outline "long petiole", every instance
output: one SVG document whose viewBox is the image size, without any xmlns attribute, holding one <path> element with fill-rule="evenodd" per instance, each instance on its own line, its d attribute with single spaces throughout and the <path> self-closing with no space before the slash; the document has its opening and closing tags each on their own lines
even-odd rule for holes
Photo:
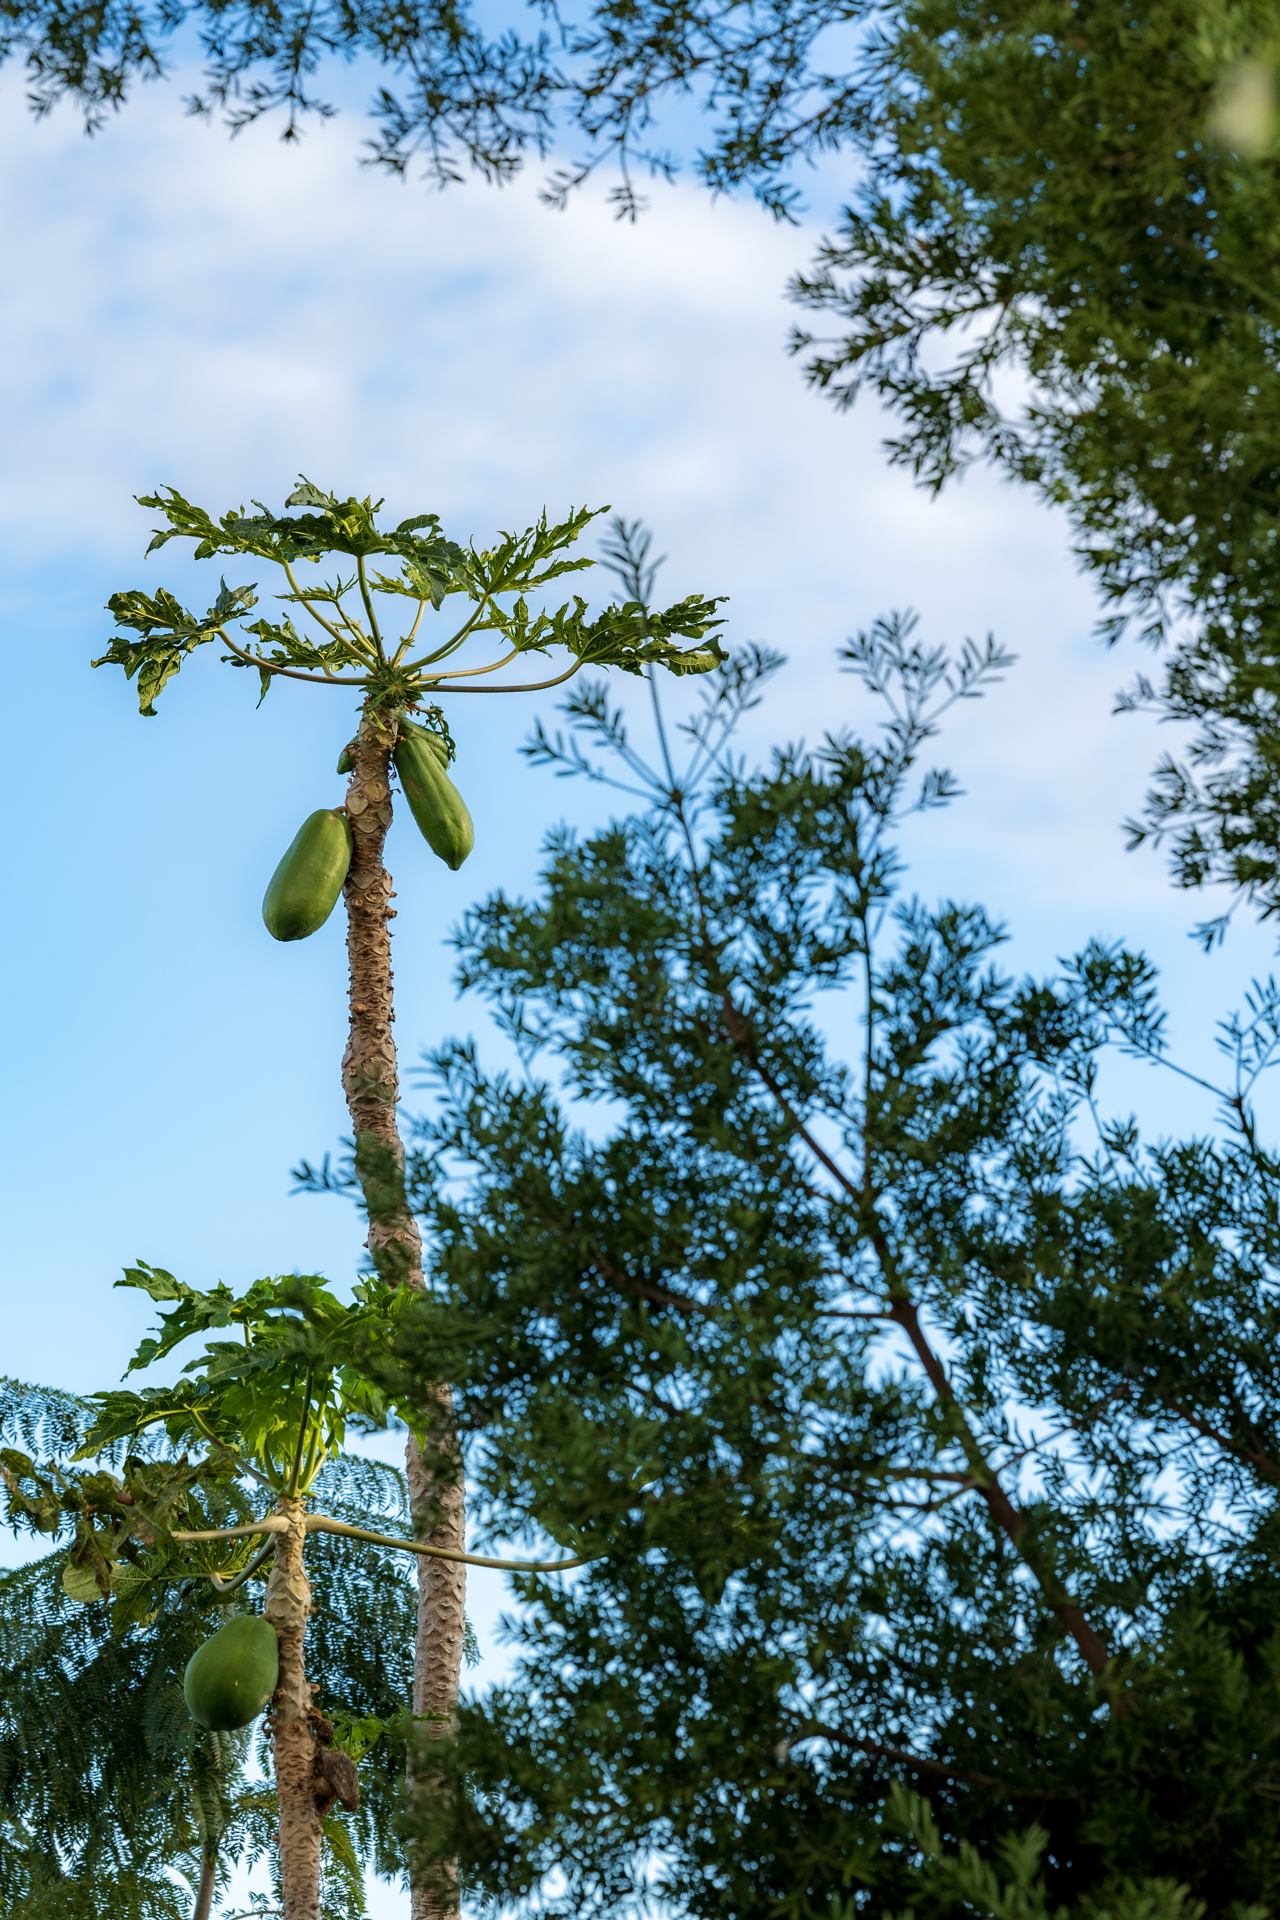
<svg viewBox="0 0 1280 1920">
<path fill-rule="evenodd" d="M 245 665 L 280 676 L 289 677 L 311 684 L 324 684 L 363 687 L 367 684 L 365 677 L 336 676 L 324 670 L 319 676 L 313 672 L 284 666 L 251 654 L 237 645 L 222 627 L 215 629 L 228 647 Z"/>
<path fill-rule="evenodd" d="M 305 1529 L 348 1537 L 402 1551 L 464 1564 L 521 1572 L 549 1572 L 565 1570 L 587 1564 L 603 1555 L 585 1555 L 553 1561 L 515 1561 L 434 1547 L 357 1527 L 325 1515 L 308 1514 L 305 1519 Z"/>
<path fill-rule="evenodd" d="M 300 1485 L 303 1493 L 309 1490 L 316 1471 L 318 1457 L 323 1449 L 323 1445 L 318 1422 L 313 1427 L 303 1468 Z"/>
<path fill-rule="evenodd" d="M 385 654 L 375 610 L 367 580 L 364 554 L 357 554 L 357 570 L 360 590 L 370 624 L 370 629 L 379 662 L 385 663 Z"/>
<path fill-rule="evenodd" d="M 576 659 L 572 666 L 563 673 L 543 681 L 515 686 L 490 687 L 480 686 L 452 686 L 441 689 L 446 692 L 488 694 L 525 693 L 549 689 L 565 682 L 580 670 L 585 663 Z M 430 682 L 428 686 L 434 686 L 435 682 Z"/>
<path fill-rule="evenodd" d="M 225 1528 L 198 1530 L 175 1530 L 170 1537 L 179 1541 L 224 1540 L 249 1537 L 260 1534 L 272 1534 L 288 1530 L 289 1522 L 283 1515 L 272 1513 L 253 1521 Z"/>
<path fill-rule="evenodd" d="M 433 652 L 424 656 L 422 660 L 413 664 L 414 668 L 430 665 L 456 651 L 475 628 L 485 610 L 492 604 L 493 593 L 486 593 L 478 604 L 474 612 L 452 636 Z"/>
<path fill-rule="evenodd" d="M 311 1395 L 313 1379 L 313 1368 L 308 1366 L 305 1377 L 302 1400 L 302 1410 L 296 1446 L 288 1484 L 288 1494 L 291 1498 L 296 1496 L 309 1423 Z"/>
<path fill-rule="evenodd" d="M 363 630 L 351 618 L 344 607 L 339 605 L 337 609 L 344 625 L 361 650 L 372 657 L 372 651 L 369 646 L 368 639 Z"/>
<path fill-rule="evenodd" d="M 345 644 L 341 633 L 324 615 L 320 613 L 303 592 L 288 561 L 283 559 L 280 563 L 284 570 L 290 586 L 300 603 L 318 624 L 339 644 Z M 354 629 L 360 640 L 367 645 L 365 637 L 358 629 Z"/>
<path fill-rule="evenodd" d="M 238 1468 L 263 1486 L 271 1486 L 270 1481 L 241 1456 L 237 1450 L 221 1440 L 205 1423 L 197 1409 L 193 1407 L 186 1410 L 202 1435 L 216 1450 L 226 1455 L 235 1462 Z"/>
<path fill-rule="evenodd" d="M 274 1540 L 270 1536 L 241 1571 L 228 1579 L 216 1573 L 211 1573 L 206 1576 L 211 1582 L 216 1593 L 223 1594 L 230 1594 L 242 1587 L 275 1552 Z"/>
<path fill-rule="evenodd" d="M 506 655 L 492 663 L 467 669 L 458 669 L 432 676 L 433 684 L 437 685 L 441 682 L 491 673 L 506 665 L 519 656 L 523 649 L 514 648 Z"/>
<path fill-rule="evenodd" d="M 418 609 L 411 627 L 394 654 L 391 662 L 392 666 L 398 666 L 411 645 L 419 627 L 428 601 L 424 598 L 418 601 Z"/>
</svg>

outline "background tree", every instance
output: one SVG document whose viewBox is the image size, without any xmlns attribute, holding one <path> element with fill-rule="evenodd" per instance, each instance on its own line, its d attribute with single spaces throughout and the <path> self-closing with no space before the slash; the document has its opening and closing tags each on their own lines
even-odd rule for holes
<svg viewBox="0 0 1280 1920">
<path fill-rule="evenodd" d="M 907 897 L 894 835 L 904 816 L 952 797 L 953 782 L 916 764 L 942 709 L 1003 668 L 1003 655 L 969 648 L 951 663 L 890 620 L 849 644 L 846 663 L 891 709 L 882 739 L 782 748 L 757 772 L 732 759 L 726 737 L 778 664 L 762 652 L 719 670 L 684 738 L 659 720 L 651 752 L 590 684 L 568 698 L 569 732 L 534 739 L 534 759 L 648 789 L 649 801 L 588 839 L 555 838 L 533 901 L 496 894 L 469 914 L 458 937 L 462 979 L 483 994 L 530 1065 L 492 1074 L 463 1042 L 432 1056 L 442 1106 L 421 1128 L 409 1170 L 441 1282 L 400 1326 L 406 1377 L 447 1364 L 473 1465 L 472 1514 L 496 1536 L 599 1555 L 563 1586 L 523 1576 L 516 1675 L 463 1710 L 456 1763 L 469 1785 L 461 1833 L 420 1822 L 430 1850 L 457 1844 L 477 1902 L 568 1916 L 638 1914 L 655 1897 L 696 1920 L 939 1913 L 1261 1919 L 1279 1900 L 1275 1390 L 1278 1165 L 1255 1102 L 1276 1053 L 1280 1002 L 1269 984 L 1224 1028 L 1216 1126 L 1187 1139 L 1145 1138 L 1134 1118 L 1107 1118 L 1100 1079 L 1111 1047 L 1171 1068 L 1153 970 L 1139 955 L 1094 942 L 1049 980 L 1014 980 L 996 965 L 1001 930 L 982 909 Z"/>
<path fill-rule="evenodd" d="M 446 770 L 455 750 L 436 697 L 447 693 L 530 692 L 569 680 L 586 665 L 702 673 L 718 659 L 716 603 L 694 594 L 660 613 L 633 600 L 592 615 L 580 594 L 550 610 L 529 606 L 554 579 L 594 564 L 566 553 L 594 515 L 587 508 L 502 538 L 494 548 L 463 547 L 445 536 L 435 514 L 417 514 L 386 531 L 375 524 L 380 502 L 330 495 L 303 479 L 285 504 L 298 514 L 230 511 L 216 521 L 173 489 L 142 499 L 168 523 L 152 537 L 149 553 L 178 536 L 194 539 L 197 559 L 224 555 L 267 560 L 284 570 L 284 618 L 247 620 L 258 601 L 253 585 L 222 586 L 206 614 L 196 617 L 168 591 L 115 593 L 108 604 L 121 629 L 95 665 L 117 664 L 135 684 L 141 713 L 154 716 L 156 700 L 194 650 L 219 641 L 230 664 L 257 676 L 263 699 L 276 678 L 354 691 L 360 701 L 358 727 L 337 763 L 349 777 L 343 806 L 311 813 L 280 864 L 264 898 L 264 920 L 276 938 L 304 938 L 323 924 L 341 892 L 346 904 L 349 980 L 343 1077 L 376 1277 L 386 1288 L 423 1289 L 420 1236 L 403 1190 L 390 936 L 392 885 L 383 857 L 392 815 L 392 759 L 418 824 L 434 850 L 455 869 L 471 850 L 471 819 Z M 465 1632 L 464 1484 L 447 1381 L 423 1389 L 422 1418 L 411 1425 L 406 1471 L 417 1539 L 422 1543 L 413 1689 L 414 1716 L 442 1740 L 452 1728 Z M 456 1910 L 456 1892 L 445 1866 L 413 1887 L 414 1920 L 434 1920 Z M 518 683 L 489 680 L 519 658 L 563 648 L 570 662 L 548 680 Z M 436 1794 L 444 1790 L 429 1752 L 418 1742 L 411 1750 L 416 1788 Z M 415 609 L 404 635 L 385 635 L 376 610 L 407 599 Z M 471 641 L 496 635 L 497 658 L 460 668 L 453 657 Z M 297 575 L 332 558 L 350 577 L 304 584 Z M 459 595 L 470 609 L 449 631 L 436 631 L 436 621 Z M 312 623 L 305 635 L 293 623 L 294 607 Z M 370 571 L 384 557 L 396 572 Z M 705 643 L 681 650 L 678 637 Z M 407 719 L 422 710 L 426 728 Z"/>
<path fill-rule="evenodd" d="M 1162 675 L 1138 678 L 1127 698 L 1193 727 L 1187 753 L 1164 759 L 1133 838 L 1169 838 L 1180 884 L 1219 884 L 1268 914 L 1280 903 L 1275 732 L 1280 635 L 1273 528 L 1280 502 L 1275 380 L 1280 196 L 1275 115 L 1280 35 L 1267 0 L 1167 0 L 1137 21 L 1120 0 L 1064 7 L 1055 0 L 892 0 L 696 0 L 683 8 L 583 5 L 529 31 L 493 29 L 467 6 L 332 0 L 332 4 L 49 7 L 44 0 L 5 0 L 0 55 L 25 57 L 37 111 L 68 95 L 99 125 L 137 76 L 159 72 L 170 34 L 185 22 L 199 27 L 208 67 L 202 109 L 226 108 L 233 126 L 279 111 L 292 135 L 310 110 L 331 110 L 311 88 L 329 56 L 367 56 L 386 72 L 374 101 L 373 162 L 452 181 L 469 165 L 498 180 L 567 137 L 580 155 L 547 186 L 556 202 L 603 162 L 618 168 L 617 208 L 635 213 L 638 174 L 674 172 L 681 157 L 663 138 L 663 106 L 694 100 L 705 132 L 691 164 L 713 190 L 749 189 L 780 218 L 794 215 L 807 162 L 835 152 L 849 158 L 850 198 L 837 230 L 791 290 L 821 332 L 796 331 L 810 377 L 844 404 L 869 386 L 902 420 L 893 456 L 935 488 L 982 456 L 1064 508 L 1108 609 L 1106 625 L 1170 643 Z"/>
</svg>

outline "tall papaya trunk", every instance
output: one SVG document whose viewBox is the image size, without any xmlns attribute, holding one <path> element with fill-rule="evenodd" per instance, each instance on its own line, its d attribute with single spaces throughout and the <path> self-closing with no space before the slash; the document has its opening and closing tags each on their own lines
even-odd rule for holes
<svg viewBox="0 0 1280 1920">
<path fill-rule="evenodd" d="M 311 1689 L 306 1680 L 304 1654 L 306 1625 L 310 1607 L 310 1590 L 304 1567 L 305 1524 L 302 1505 L 298 1500 L 282 1499 L 277 1510 L 289 1521 L 288 1529 L 275 1535 L 272 1569 L 268 1581 L 264 1614 L 275 1630 L 279 1645 L 279 1677 L 271 1708 L 271 1730 L 279 1809 L 279 1858 L 285 1920 L 320 1920 L 321 1826 L 316 1804 L 315 1770 L 315 1738 L 310 1717 Z"/>
<path fill-rule="evenodd" d="M 350 1025 L 342 1075 L 356 1148 L 357 1169 L 369 1219 L 368 1246 L 376 1268 L 387 1284 L 424 1289 L 420 1235 L 405 1194 L 403 1145 L 397 1122 L 398 1085 L 390 943 L 393 888 L 382 855 L 392 812 L 389 774 L 394 727 L 366 708 L 354 743 L 346 804 L 354 847 L 345 889 L 348 931 Z M 426 1741 L 448 1738 L 455 1729 L 464 1633 L 465 1566 L 423 1555 L 419 1560 L 413 1708 Z M 415 1536 L 426 1544 L 459 1552 L 464 1547 L 464 1482 L 448 1383 L 429 1386 L 424 1407 L 432 1442 L 427 1458 L 411 1437 L 405 1460 Z M 447 1864 L 430 1873 L 416 1870 L 412 1877 L 411 1920 L 447 1920 L 459 1911 L 455 1870 Z M 413 1797 L 443 1793 L 443 1777 L 420 1752 L 410 1763 L 408 1784 Z"/>
</svg>

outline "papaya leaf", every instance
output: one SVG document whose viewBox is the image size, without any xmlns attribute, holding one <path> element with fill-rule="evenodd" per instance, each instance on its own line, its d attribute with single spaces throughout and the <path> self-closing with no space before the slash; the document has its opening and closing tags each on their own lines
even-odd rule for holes
<svg viewBox="0 0 1280 1920">
<path fill-rule="evenodd" d="M 662 611 L 647 608 L 637 600 L 609 607 L 577 635 L 564 635 L 564 641 L 584 664 L 616 667 L 639 674 L 647 665 L 660 665 L 679 674 L 704 673 L 720 664 L 726 658 L 718 638 L 712 637 L 707 647 L 683 651 L 671 644 L 676 637 L 702 639 L 725 623 L 714 611 L 724 600 L 692 595 Z"/>
<path fill-rule="evenodd" d="M 109 1597 L 110 1583 L 108 1579 L 108 1593 L 104 1594 L 96 1572 L 91 1567 L 69 1558 L 64 1564 L 61 1576 L 61 1586 L 68 1597 L 81 1604 L 93 1604 Z"/>
<path fill-rule="evenodd" d="M 298 484 L 286 500 L 286 506 L 303 505 L 335 510 L 340 506 L 336 496 L 327 493 L 307 480 L 304 476 L 300 476 Z"/>
<path fill-rule="evenodd" d="M 125 1270 L 124 1277 L 115 1284 L 136 1286 L 147 1292 L 153 1300 L 182 1300 L 192 1292 L 166 1270 L 153 1267 L 140 1259 L 136 1266 Z"/>
<path fill-rule="evenodd" d="M 454 542 L 441 537 L 425 544 L 410 536 L 396 535 L 387 542 L 387 549 L 400 555 L 404 564 L 403 578 L 376 574 L 371 583 L 373 590 L 427 600 L 437 612 L 449 594 L 460 590 L 464 583 L 460 573 L 465 557 L 464 550 Z"/>
<path fill-rule="evenodd" d="M 389 1720 L 375 1716 L 353 1716 L 336 1710 L 330 1718 L 334 1729 L 334 1743 L 357 1763 L 391 1730 Z"/>
<path fill-rule="evenodd" d="M 136 496 L 140 505 L 163 511 L 170 522 L 169 528 L 155 531 L 146 551 L 147 555 L 163 546 L 172 538 L 183 536 L 197 538 L 196 558 L 210 557 L 216 552 L 237 550 L 227 544 L 207 512 L 187 501 L 176 489 L 166 488 L 163 495 L 158 492 L 150 496 Z"/>
<path fill-rule="evenodd" d="M 298 631 L 288 616 L 282 622 L 272 622 L 263 618 L 247 626 L 245 631 L 257 637 L 261 657 L 279 665 L 288 665 L 322 672 L 349 665 L 365 668 L 371 663 L 361 650 L 344 639 L 313 642 Z M 244 668 L 257 663 L 238 658 L 233 653 L 227 663 Z"/>
<path fill-rule="evenodd" d="M 353 574 L 346 583 L 339 577 L 332 587 L 325 585 L 307 587 L 305 591 L 299 593 L 280 591 L 275 596 L 283 602 L 305 603 L 314 602 L 339 606 L 346 594 L 354 590 L 358 583 L 358 576 Z"/>
<path fill-rule="evenodd" d="M 72 1456 L 76 1460 L 96 1457 L 120 1440 L 133 1440 L 152 1427 L 161 1427 L 174 1445 L 198 1437 L 208 1440 L 211 1429 L 220 1440 L 205 1396 L 196 1383 L 183 1381 L 170 1388 L 151 1387 L 135 1393 L 124 1389 L 107 1390 L 89 1397 L 96 1415 L 79 1450 Z"/>
<path fill-rule="evenodd" d="M 551 525 L 544 510 L 536 524 L 521 535 L 505 532 L 496 546 L 481 550 L 472 543 L 460 557 L 459 582 L 477 601 L 521 590 L 535 589 L 561 574 L 595 565 L 594 559 L 584 556 L 565 557 L 562 550 L 576 540 L 589 522 L 607 509 L 573 509 L 565 521 Z"/>
<path fill-rule="evenodd" d="M 286 544 L 299 539 L 322 549 L 362 554 L 380 550 L 385 538 L 376 527 L 375 516 L 383 503 L 381 499 L 375 502 L 369 497 L 359 500 L 353 496 L 340 500 L 300 476 L 299 484 L 286 498 L 285 507 L 312 506 L 322 509 L 318 514 L 298 516 L 292 519 L 271 519 L 271 531 Z"/>
<path fill-rule="evenodd" d="M 135 641 L 118 634 L 112 637 L 106 652 L 91 662 L 94 667 L 112 663 L 121 666 L 128 680 L 136 678 L 140 712 L 147 717 L 154 717 L 154 702 L 169 680 L 177 674 L 185 658 L 198 647 L 211 641 L 229 620 L 239 618 L 257 602 L 253 586 L 229 588 L 223 579 L 217 599 L 203 617 L 197 618 L 164 588 L 153 597 L 139 590 L 114 593 L 106 604 L 121 627 L 130 628 L 143 637 Z"/>
<path fill-rule="evenodd" d="M 170 1274 L 141 1262 L 135 1267 L 127 1269 L 115 1286 L 135 1287 L 147 1292 L 153 1300 L 175 1302 L 173 1311 L 161 1315 L 161 1331 L 141 1341 L 126 1370 L 128 1374 L 146 1368 L 193 1334 L 233 1323 L 235 1298 L 229 1289 L 221 1285 L 207 1293 L 201 1293 L 180 1283 Z"/>
<path fill-rule="evenodd" d="M 91 1581 L 98 1596 L 105 1599 L 110 1595 L 112 1575 L 116 1562 L 114 1531 L 100 1532 L 83 1516 L 77 1523 L 76 1536 L 70 1550 L 63 1576 L 63 1586 L 69 1597 L 80 1599 L 87 1591 Z M 72 1592 L 72 1585 L 78 1585 L 80 1591 Z"/>
<path fill-rule="evenodd" d="M 129 1495 L 151 1528 L 163 1532 L 173 1525 L 172 1511 L 202 1475 L 239 1470 L 252 1461 L 272 1485 L 282 1485 L 305 1459 L 308 1477 L 342 1444 L 349 1420 L 370 1431 L 384 1428 L 396 1410 L 389 1392 L 371 1382 L 362 1366 L 369 1355 L 387 1349 L 404 1302 L 366 1284 L 358 1286 L 354 1303 L 344 1306 L 319 1276 L 293 1274 L 260 1278 L 238 1297 L 222 1284 L 205 1292 L 185 1285 L 168 1272 L 142 1262 L 126 1271 L 119 1284 L 137 1287 L 165 1306 L 159 1331 L 143 1340 L 130 1368 L 151 1364 L 190 1337 L 202 1337 L 201 1347 L 175 1386 L 101 1393 L 93 1398 L 95 1417 L 77 1458 L 85 1458 L 158 1426 L 174 1445 L 196 1446 L 204 1458 L 171 1485 L 140 1480 Z"/>
<path fill-rule="evenodd" d="M 16 1449 L 0 1449 L 0 1479 L 5 1495 L 5 1515 L 10 1525 L 26 1524 L 36 1533 L 57 1533 L 64 1523 L 64 1510 L 60 1487 L 55 1477 L 39 1468 L 29 1456 Z"/>
<path fill-rule="evenodd" d="M 453 676 L 441 663 L 469 639 L 489 633 L 501 636 L 512 653 L 567 649 L 571 674 L 578 665 L 618 666 L 632 674 L 657 665 L 681 674 L 703 673 L 723 660 L 718 641 L 682 650 L 675 640 L 706 640 L 724 623 L 714 612 L 720 602 L 693 595 L 665 610 L 650 611 L 638 598 L 593 617 L 581 595 L 553 608 L 530 606 L 531 598 L 559 576 L 596 565 L 594 558 L 569 551 L 588 525 L 610 508 L 575 508 L 554 522 L 544 508 L 535 524 L 521 532 L 505 531 L 487 548 L 446 538 L 434 513 L 411 515 L 386 532 L 375 524 L 382 500 L 337 496 L 302 476 L 278 514 L 257 499 L 216 519 L 169 486 L 139 501 L 159 511 L 168 524 L 154 533 L 148 552 L 179 536 L 193 539 L 197 559 L 224 553 L 265 558 L 286 569 L 288 588 L 276 597 L 290 606 L 302 605 L 324 635 L 314 635 L 291 618 L 259 618 L 245 629 L 243 646 L 226 631 L 257 603 L 253 587 L 222 588 L 213 608 L 200 619 L 164 590 L 152 597 L 137 591 L 113 596 L 108 604 L 123 629 L 94 664 L 116 663 L 136 682 L 141 712 L 153 715 L 157 697 L 189 652 L 220 632 L 228 647 L 227 664 L 257 671 L 260 705 L 275 673 L 362 688 L 372 706 L 395 713 L 410 710 Z M 429 636 L 421 657 L 404 660 L 428 604 L 434 614 L 456 593 L 474 604 L 455 632 Z M 371 592 L 419 602 L 404 640 L 385 639 L 372 612 Z M 333 553 L 357 557 L 356 574 L 306 591 L 293 576 L 292 562 L 318 563 Z M 515 687 L 483 689 L 465 675 L 490 671 L 490 661 L 468 670 L 452 691 L 516 691 Z M 400 569 L 365 574 L 365 559 L 376 554 L 392 556 Z M 347 612 L 343 597 L 358 590 L 364 607 L 359 614 Z M 648 578 L 637 577 L 635 590 L 647 590 Z"/>
</svg>

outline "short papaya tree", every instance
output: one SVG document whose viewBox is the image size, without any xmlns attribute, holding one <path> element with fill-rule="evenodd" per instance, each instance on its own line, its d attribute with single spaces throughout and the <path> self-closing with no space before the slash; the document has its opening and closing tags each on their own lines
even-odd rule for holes
<svg viewBox="0 0 1280 1920">
<path fill-rule="evenodd" d="M 694 594 L 659 612 L 632 598 L 593 614 L 578 593 L 553 608 L 530 606 L 555 579 L 595 564 L 569 551 L 599 510 L 579 509 L 483 548 L 450 539 L 433 513 L 415 515 L 386 530 L 376 523 L 382 502 L 327 493 L 303 478 L 277 514 L 260 503 L 214 518 L 170 487 L 139 501 L 164 516 L 147 552 L 179 536 L 194 539 L 196 556 L 267 560 L 283 570 L 279 618 L 259 614 L 255 586 L 226 584 L 203 616 L 190 612 L 168 590 L 118 592 L 107 602 L 119 629 L 95 665 L 117 664 L 135 684 L 142 715 L 154 716 L 159 695 L 197 648 L 217 643 L 227 663 L 256 677 L 262 699 L 277 679 L 342 690 L 358 704 L 358 721 L 338 760 L 347 783 L 344 804 L 309 814 L 269 883 L 262 908 L 267 930 L 282 941 L 306 937 L 324 923 L 342 895 L 346 904 L 349 986 L 342 1076 L 369 1230 L 368 1249 L 380 1285 L 423 1289 L 420 1233 L 405 1197 L 390 947 L 392 882 L 383 859 L 396 779 L 419 830 L 444 863 L 456 871 L 472 848 L 472 820 L 451 774 L 457 751 L 440 702 L 447 696 L 495 692 L 532 694 L 568 681 L 585 667 L 701 673 L 722 659 L 716 601 Z M 465 1625 L 464 1474 L 448 1382 L 434 1382 L 422 1398 L 408 1447 L 407 1472 L 416 1536 L 432 1552 L 421 1560 L 413 1710 L 423 1728 L 445 1739 L 454 1727 Z M 448 1872 L 413 1886 L 413 1920 L 439 1920 L 457 1909 L 456 1885 Z M 514 664 L 555 652 L 556 672 L 532 680 L 503 677 Z M 419 1763 L 415 1783 L 424 1790 L 444 1791 L 444 1775 Z M 404 631 L 388 632 L 387 609 L 405 606 Z M 331 581 L 301 575 L 331 560 L 338 571 Z M 490 657 L 460 665 L 467 647 L 492 648 Z"/>
<path fill-rule="evenodd" d="M 49 1920 L 207 1920 L 234 1870 L 275 1856 L 275 1797 L 261 1775 L 265 1736 L 253 1727 L 209 1731 L 192 1719 L 183 1696 L 183 1674 L 192 1655 L 242 1600 L 219 1594 L 195 1564 L 179 1561 L 172 1578 L 156 1578 L 127 1541 L 107 1580 L 75 1559 L 87 1515 L 115 1511 L 125 1472 L 148 1476 L 149 1464 L 181 1453 L 159 1426 L 103 1445 L 72 1473 L 64 1467 L 83 1448 L 99 1410 L 83 1397 L 41 1385 L 0 1378 L 0 1480 L 8 1484 L 10 1523 L 42 1552 L 0 1573 L 0 1914 L 42 1913 Z M 398 1873 L 399 1725 L 411 1678 L 415 1585 L 409 1556 L 373 1544 L 319 1538 L 307 1556 L 312 1595 L 306 1669 L 340 1746 L 360 1762 L 360 1809 L 322 1817 L 322 1905 L 330 1920 L 363 1920 L 367 1871 Z M 309 1497 L 334 1517 L 404 1535 L 404 1474 L 383 1459 L 346 1451 L 328 1456 Z M 261 1499 L 254 1483 L 237 1481 L 203 1490 L 203 1517 L 232 1524 L 252 1518 Z M 36 1468 L 37 1459 L 59 1463 L 56 1472 Z"/>
<path fill-rule="evenodd" d="M 191 1722 L 207 1736 L 237 1735 L 267 1710 L 279 1816 L 278 1877 L 284 1920 L 321 1920 L 321 1841 L 334 1807 L 357 1813 L 361 1798 L 351 1738 L 334 1738 L 343 1702 L 314 1706 L 306 1659 L 306 1633 L 312 1602 L 306 1544 L 316 1534 L 389 1552 L 430 1557 L 444 1551 L 316 1508 L 315 1493 L 349 1430 L 376 1431 L 397 1416 L 416 1421 L 414 1405 L 399 1406 L 363 1369 L 393 1337 L 400 1311 L 413 1297 L 368 1278 L 347 1306 L 315 1275 L 259 1279 L 238 1297 L 226 1285 L 200 1291 L 142 1263 L 120 1281 L 164 1304 L 159 1331 L 139 1345 L 129 1371 L 148 1367 L 191 1339 L 203 1339 L 203 1349 L 173 1385 L 117 1389 L 92 1396 L 93 1418 L 70 1458 L 41 1461 L 14 1447 L 0 1453 L 9 1520 L 72 1535 L 61 1584 L 74 1601 L 112 1600 L 116 1630 L 175 1615 L 194 1581 L 227 1604 L 259 1582 L 266 1590 L 262 1609 L 239 1607 L 190 1655 L 182 1686 Z M 206 1846 L 194 1913 L 208 1915 L 215 1877 L 212 1853 Z M 552 1561 L 494 1562 L 537 1573 L 582 1564 L 573 1556 Z M 356 1859 L 334 1834 L 337 1859 L 356 1871 Z M 126 1448 L 119 1472 L 103 1467 L 104 1455 Z M 158 1429 L 167 1444 L 161 1451 L 147 1442 Z"/>
</svg>

